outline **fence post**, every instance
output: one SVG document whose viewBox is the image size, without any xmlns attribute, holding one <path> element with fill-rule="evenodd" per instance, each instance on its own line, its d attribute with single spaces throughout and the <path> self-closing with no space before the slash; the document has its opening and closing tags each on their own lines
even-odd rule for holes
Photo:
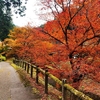
<svg viewBox="0 0 100 100">
<path fill-rule="evenodd" d="M 25 72 L 26 70 L 26 65 L 27 63 L 25 61 Z"/>
<path fill-rule="evenodd" d="M 46 68 L 45 73 L 45 93 L 48 94 L 48 73 L 47 75 L 48 70 Z"/>
<path fill-rule="evenodd" d="M 29 62 L 27 68 L 27 73 L 29 73 Z"/>
<path fill-rule="evenodd" d="M 39 71 L 38 67 L 40 66 L 36 66 L 36 82 L 38 85 L 38 76 Z"/>
<path fill-rule="evenodd" d="M 33 78 L 33 66 L 31 64 L 31 78 Z"/>
<path fill-rule="evenodd" d="M 19 62 L 19 66 L 21 66 L 21 59 Z"/>
<path fill-rule="evenodd" d="M 14 60 L 13 58 L 13 62 L 14 64 Z"/>
<path fill-rule="evenodd" d="M 15 64 L 17 64 L 16 58 L 15 60 Z"/>
<path fill-rule="evenodd" d="M 16 59 L 14 59 L 14 64 L 16 64 Z"/>
<path fill-rule="evenodd" d="M 22 68 L 24 68 L 24 60 L 22 63 Z"/>
<path fill-rule="evenodd" d="M 18 65 L 18 60 L 16 58 L 16 65 Z"/>
<path fill-rule="evenodd" d="M 64 85 L 66 83 L 66 79 L 62 79 L 62 100 L 66 100 L 66 96 L 65 91 L 66 91 Z"/>
<path fill-rule="evenodd" d="M 20 62 L 20 67 L 22 67 L 22 59 Z"/>
<path fill-rule="evenodd" d="M 20 66 L 20 60 L 18 60 L 18 66 Z"/>
<path fill-rule="evenodd" d="M 13 59 L 13 63 L 15 64 L 15 59 Z"/>
<path fill-rule="evenodd" d="M 16 66 L 18 64 L 16 59 Z"/>
<path fill-rule="evenodd" d="M 19 63 L 17 59 L 17 66 L 19 66 Z"/>
</svg>

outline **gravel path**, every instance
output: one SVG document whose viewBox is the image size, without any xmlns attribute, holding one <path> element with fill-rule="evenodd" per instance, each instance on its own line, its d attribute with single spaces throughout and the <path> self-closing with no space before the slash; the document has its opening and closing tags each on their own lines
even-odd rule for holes
<svg viewBox="0 0 100 100">
<path fill-rule="evenodd" d="M 0 100 L 40 100 L 39 97 L 34 94 L 32 94 L 29 88 L 24 87 L 24 85 L 22 84 L 18 74 L 16 71 L 9 63 L 5 62 L 0 62 Z"/>
</svg>

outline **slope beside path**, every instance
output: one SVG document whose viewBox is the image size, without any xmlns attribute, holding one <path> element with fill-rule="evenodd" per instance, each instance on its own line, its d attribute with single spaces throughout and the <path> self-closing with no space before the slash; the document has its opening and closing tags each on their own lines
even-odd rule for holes
<svg viewBox="0 0 100 100">
<path fill-rule="evenodd" d="M 41 99 L 34 94 L 32 94 L 30 88 L 26 87 L 25 88 L 21 81 L 17 72 L 16 71 L 9 63 L 5 62 L 0 62 L 0 100 L 39 100 Z"/>
</svg>

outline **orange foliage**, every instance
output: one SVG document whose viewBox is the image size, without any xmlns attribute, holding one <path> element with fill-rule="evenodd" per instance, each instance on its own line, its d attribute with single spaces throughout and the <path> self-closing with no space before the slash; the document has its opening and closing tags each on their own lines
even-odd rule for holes
<svg viewBox="0 0 100 100">
<path fill-rule="evenodd" d="M 55 0 L 53 4 L 55 4 L 55 10 L 51 8 L 53 14 L 54 14 L 55 19 L 51 21 L 49 21 L 42 27 L 35 28 L 29 27 L 30 26 L 19 28 L 21 27 L 17 27 L 12 30 L 9 35 L 10 39 L 5 40 L 5 43 L 9 45 L 12 49 L 10 52 L 12 52 L 20 58 L 28 61 L 37 65 L 38 65 L 43 68 L 46 68 L 45 65 L 50 65 L 54 67 L 54 69 L 49 71 L 53 74 L 59 78 L 66 78 L 68 79 L 68 83 L 73 83 L 80 82 L 86 75 L 90 77 L 90 76 L 98 81 L 100 80 L 97 73 L 100 73 L 100 44 L 100 2 L 97 0 L 73 0 L 73 2 L 74 3 L 70 2 L 65 5 L 66 4 L 65 0 Z M 50 5 L 47 6 L 52 0 L 48 0 L 46 7 L 50 9 Z M 57 8 L 57 6 L 60 6 L 61 10 L 59 12 L 59 8 Z M 41 0 L 44 1 L 46 0 Z M 56 16 L 55 14 L 56 11 Z"/>
<path fill-rule="evenodd" d="M 66 57 L 66 62 L 69 58 L 69 60 L 71 63 L 73 71 L 75 70 L 79 76 L 75 76 L 78 77 L 80 77 L 81 73 L 83 78 L 84 74 L 85 75 L 87 75 L 89 73 L 94 75 L 94 69 L 97 73 L 97 69 L 95 68 L 99 66 L 99 63 L 94 61 L 100 56 L 99 48 L 100 50 L 100 15 L 100 2 L 97 0 L 73 0 L 73 3 L 69 2 L 69 7 L 67 4 L 66 6 L 63 4 L 67 3 L 63 0 L 57 0 L 53 2 L 56 6 L 54 6 L 56 10 L 56 17 L 54 13 L 53 13 L 55 17 L 55 20 L 47 22 L 44 27 L 43 30 L 44 31 L 52 37 L 59 41 L 58 42 L 58 43 L 61 47 L 61 44 L 65 46 L 65 50 L 64 48 L 61 49 L 65 52 L 63 53 Z M 56 7 L 57 6 L 59 6 L 59 4 L 62 10 L 57 9 Z M 77 71 L 77 63 L 79 66 L 79 70 Z M 58 56 L 59 57 L 61 57 L 60 52 Z M 79 80 L 83 79 L 81 78 Z M 99 70 L 100 72 L 100 69 L 98 69 Z M 74 78 L 75 81 L 75 77 Z M 56 2 L 57 1 L 57 4 Z M 61 59 L 60 60 L 61 62 Z"/>
</svg>

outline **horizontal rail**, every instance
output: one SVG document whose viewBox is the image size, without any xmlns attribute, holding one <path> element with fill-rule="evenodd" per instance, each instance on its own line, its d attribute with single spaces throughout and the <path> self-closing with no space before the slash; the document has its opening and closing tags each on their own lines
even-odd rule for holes
<svg viewBox="0 0 100 100">
<path fill-rule="evenodd" d="M 52 79 L 61 86 L 63 91 L 61 92 L 64 93 L 64 94 L 61 95 L 65 96 L 61 98 L 63 99 L 61 100 L 68 100 L 66 99 L 65 95 L 66 96 L 67 95 L 68 97 L 69 94 L 63 95 L 65 94 L 65 92 L 65 91 L 69 91 L 70 92 L 70 97 L 69 98 L 71 99 L 67 99 L 69 100 L 93 100 L 93 99 L 81 92 L 77 90 L 68 84 L 64 84 L 63 81 L 62 79 L 62 81 L 60 80 L 56 77 L 50 73 L 46 70 L 44 70 L 40 68 L 39 67 L 39 66 L 32 65 L 32 64 L 25 61 L 19 60 L 15 59 L 17 60 L 14 60 L 14 63 L 22 67 L 23 68 L 25 68 L 25 71 L 27 69 L 27 73 L 29 73 L 29 66 L 31 70 L 30 73 L 31 77 L 33 77 L 33 68 L 37 71 L 35 72 L 36 74 L 36 83 L 38 83 L 39 75 L 37 74 L 41 72 L 45 77 L 45 81 L 44 79 L 45 83 L 45 93 L 48 93 L 48 77 L 50 77 Z M 22 64 L 23 62 L 23 66 Z M 26 67 L 27 64 L 27 68 Z"/>
</svg>

